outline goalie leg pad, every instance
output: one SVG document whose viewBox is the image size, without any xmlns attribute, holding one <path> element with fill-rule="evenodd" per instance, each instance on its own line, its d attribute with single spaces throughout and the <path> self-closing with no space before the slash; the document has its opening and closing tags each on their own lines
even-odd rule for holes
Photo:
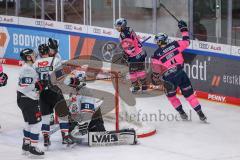
<svg viewBox="0 0 240 160">
<path fill-rule="evenodd" d="M 124 129 L 117 132 L 118 131 L 97 132 L 89 132 L 88 139 L 89 146 L 104 146 L 121 145 L 132 145 L 137 144 L 137 138 L 136 133 L 134 129 Z"/>
<path fill-rule="evenodd" d="M 92 120 L 91 120 L 89 125 L 88 128 L 89 132 L 101 132 L 106 131 L 104 126 L 104 122 L 102 118 L 102 115 L 100 107 L 93 115 Z"/>
</svg>

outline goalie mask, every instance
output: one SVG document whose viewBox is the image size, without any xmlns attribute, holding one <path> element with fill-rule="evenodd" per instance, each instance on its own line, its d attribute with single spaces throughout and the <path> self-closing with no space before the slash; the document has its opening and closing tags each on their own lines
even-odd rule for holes
<svg viewBox="0 0 240 160">
<path fill-rule="evenodd" d="M 86 79 L 86 72 L 84 71 L 74 70 L 65 78 L 64 83 L 65 84 L 72 87 L 75 87 L 79 86 L 79 85 L 84 83 Z"/>
</svg>

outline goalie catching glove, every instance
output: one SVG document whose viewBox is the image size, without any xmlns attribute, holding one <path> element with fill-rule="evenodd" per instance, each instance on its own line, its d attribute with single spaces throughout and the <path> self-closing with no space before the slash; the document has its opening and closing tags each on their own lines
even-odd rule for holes
<svg viewBox="0 0 240 160">
<path fill-rule="evenodd" d="M 86 85 L 86 83 L 84 83 L 86 79 L 86 75 L 85 71 L 82 71 L 74 70 L 65 78 L 64 83 L 65 85 L 75 88 L 79 88 L 80 86 L 80 88 Z"/>
</svg>

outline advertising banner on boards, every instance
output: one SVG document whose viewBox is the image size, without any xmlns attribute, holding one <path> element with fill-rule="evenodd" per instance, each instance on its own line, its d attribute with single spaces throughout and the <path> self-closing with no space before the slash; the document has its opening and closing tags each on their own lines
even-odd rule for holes
<svg viewBox="0 0 240 160">
<path fill-rule="evenodd" d="M 112 41 L 117 44 L 118 42 L 118 35 L 113 31 L 115 30 L 97 27 L 77 26 L 71 24 L 65 25 L 63 25 L 64 31 L 53 29 L 56 22 L 50 27 L 46 27 L 46 22 L 44 28 L 19 25 L 16 25 L 17 22 L 11 16 L 6 23 L 9 21 L 13 23 L 13 26 L 9 25 L 4 25 L 0 26 L 0 55 L 1 63 L 4 63 L 10 60 L 19 60 L 19 53 L 21 49 L 28 48 L 36 49 L 39 44 L 47 42 L 50 37 L 58 40 L 59 44 L 59 51 L 63 59 L 66 60 L 83 56 L 94 57 L 99 60 L 107 62 L 111 62 L 112 55 L 104 53 L 103 47 L 107 42 Z M 205 96 L 199 96 L 210 100 L 227 103 L 233 100 L 235 104 L 240 104 L 239 100 L 240 98 L 240 65 L 239 60 L 216 55 L 224 55 L 230 54 L 236 56 L 240 56 L 240 48 L 235 46 L 230 47 L 226 45 L 204 42 L 192 42 L 192 48 L 190 45 L 189 49 L 184 51 L 185 64 L 184 68 L 191 80 L 194 88 L 197 92 L 196 94 L 200 93 Z M 152 37 L 148 43 L 144 44 L 144 48 L 147 52 L 147 63 L 157 46 L 152 43 Z M 140 39 L 143 40 L 150 35 L 140 35 Z M 17 62 L 13 64 L 22 64 Z M 204 51 L 204 55 L 200 53 Z"/>
<path fill-rule="evenodd" d="M 47 43 L 49 38 L 53 38 L 59 41 L 59 51 L 63 59 L 67 60 L 68 58 L 69 60 L 69 35 L 65 34 L 43 31 L 39 30 L 18 28 L 12 27 L 0 27 L 0 32 L 1 36 L 0 43 L 0 57 L 2 57 L 12 59 L 19 59 L 19 54 L 21 50 L 25 48 L 29 48 L 37 50 L 38 45 L 43 43 Z"/>
</svg>

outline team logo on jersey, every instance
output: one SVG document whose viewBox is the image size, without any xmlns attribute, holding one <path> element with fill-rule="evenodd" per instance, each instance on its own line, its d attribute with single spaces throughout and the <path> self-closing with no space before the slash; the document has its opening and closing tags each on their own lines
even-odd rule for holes
<svg viewBox="0 0 240 160">
<path fill-rule="evenodd" d="M 47 61 L 41 61 L 43 62 L 38 62 L 38 67 L 44 67 L 48 66 L 49 62 Z"/>
<path fill-rule="evenodd" d="M 72 115 L 73 114 L 78 114 L 78 111 L 79 113 L 78 107 L 76 103 L 72 103 L 69 107 L 69 109 Z"/>
</svg>

